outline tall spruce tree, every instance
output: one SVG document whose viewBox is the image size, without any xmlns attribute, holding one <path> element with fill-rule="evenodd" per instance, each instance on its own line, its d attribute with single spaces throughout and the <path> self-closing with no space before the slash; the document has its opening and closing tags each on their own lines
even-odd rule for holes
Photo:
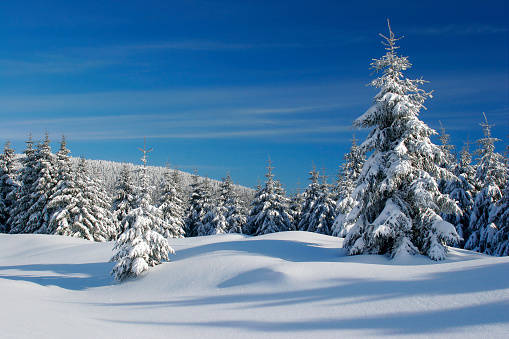
<svg viewBox="0 0 509 339">
<path fill-rule="evenodd" d="M 0 156 L 0 232 L 9 233 L 8 221 L 10 213 L 10 209 L 13 203 L 10 199 L 10 194 L 16 189 L 17 185 L 15 181 L 16 174 L 14 161 L 14 150 L 9 146 L 11 145 L 8 140 L 5 144 L 3 152 Z"/>
<path fill-rule="evenodd" d="M 198 220 L 196 227 L 197 236 L 203 236 L 226 233 L 227 229 L 224 206 L 218 201 L 212 197 L 212 189 L 208 177 L 206 177 L 203 186 L 203 198 L 200 211 L 202 216 Z"/>
<path fill-rule="evenodd" d="M 256 193 L 255 198 L 251 205 L 252 208 L 248 216 L 246 224 L 243 233 L 250 235 L 260 235 L 283 231 L 288 231 L 293 229 L 291 215 L 289 211 L 289 200 L 285 195 L 280 183 L 274 180 L 270 158 L 269 159 L 268 173 L 265 175 L 267 179 L 264 186 Z"/>
<path fill-rule="evenodd" d="M 162 195 L 159 202 L 159 209 L 161 210 L 163 217 L 166 221 L 169 228 L 164 230 L 162 234 L 165 237 L 179 238 L 184 236 L 185 218 L 185 204 L 178 182 L 178 170 L 170 170 L 169 163 L 167 163 L 164 174 L 162 185 Z"/>
<path fill-rule="evenodd" d="M 490 248 L 492 254 L 498 256 L 509 256 L 509 185 L 506 185 L 505 189 L 504 189 L 502 198 L 498 202 L 496 206 L 492 210 L 488 222 L 494 225 L 494 234 L 488 247 Z"/>
<path fill-rule="evenodd" d="M 479 183 L 482 188 L 476 195 L 473 207 L 468 230 L 468 239 L 465 245 L 466 249 L 472 250 L 488 254 L 492 254 L 493 250 L 490 245 L 492 237 L 496 232 L 496 227 L 489 222 L 489 215 L 493 213 L 497 203 L 502 197 L 502 192 L 507 184 L 508 176 L 507 170 L 503 156 L 495 152 L 495 142 L 500 140 L 491 136 L 491 125 L 489 125 L 485 116 L 486 123 L 481 123 L 484 133 L 484 138 L 477 141 L 480 147 L 477 152 L 478 158 L 476 169 L 475 180 Z"/>
<path fill-rule="evenodd" d="M 37 179 L 33 187 L 31 197 L 31 205 L 28 211 L 29 217 L 25 229 L 25 233 L 37 233 L 47 228 L 50 217 L 50 212 L 46 207 L 50 197 L 53 193 L 56 186 L 58 173 L 55 155 L 51 151 L 49 135 L 47 132 L 44 141 L 38 143 L 35 155 L 35 168 Z"/>
<path fill-rule="evenodd" d="M 48 211 L 52 211 L 48 228 L 40 229 L 40 233 L 47 233 L 82 238 L 93 241 L 107 241 L 115 237 L 116 227 L 110 209 L 110 205 L 106 194 L 102 185 L 96 179 L 92 178 L 86 164 L 85 158 L 81 157 L 76 169 L 67 180 L 61 182 L 54 194 L 52 195 L 47 207 Z"/>
<path fill-rule="evenodd" d="M 363 166 L 366 160 L 365 155 L 357 144 L 358 138 L 357 140 L 354 134 L 352 140 L 351 138 L 352 145 L 349 150 L 350 151 L 343 156 L 343 163 L 338 174 L 338 179 L 336 185 L 336 214 L 337 216 L 332 227 L 332 235 L 340 237 L 345 237 L 349 229 L 344 226 L 346 226 L 345 219 L 347 216 L 357 203 L 356 200 L 352 198 L 352 193 L 356 185 L 357 180 L 361 174 Z"/>
<path fill-rule="evenodd" d="M 35 167 L 35 151 L 34 147 L 31 133 L 26 143 L 26 148 L 24 151 L 24 156 L 21 160 L 21 167 L 17 172 L 17 182 L 20 184 L 7 196 L 13 203 L 10 210 L 10 215 L 8 221 L 8 226 L 10 229 L 9 233 L 24 233 L 29 216 L 28 211 L 31 205 L 32 200 L 31 197 L 33 186 L 37 179 Z"/>
<path fill-rule="evenodd" d="M 87 171 L 90 173 L 89 180 L 89 187 L 88 192 L 93 203 L 91 205 L 91 215 L 93 215 L 98 224 L 97 229 L 106 234 L 104 238 L 107 240 L 115 239 L 118 235 L 118 226 L 115 222 L 111 210 L 112 199 L 106 190 L 104 183 L 100 177 L 99 174 L 93 171 Z"/>
<path fill-rule="evenodd" d="M 50 141 L 48 133 L 46 133 L 45 141 L 38 143 L 37 148 L 33 150 L 33 142 L 30 138 L 27 142 L 27 148 L 25 152 L 26 157 L 23 161 L 23 168 L 19 175 L 20 189 L 15 192 L 17 201 L 13 207 L 9 222 L 11 226 L 11 233 L 35 233 L 41 228 L 45 229 L 49 220 L 49 214 L 46 209 L 46 205 L 56 185 L 56 178 L 57 176 L 55 155 L 51 153 Z"/>
<path fill-rule="evenodd" d="M 116 181 L 115 191 L 115 195 L 112 204 L 112 211 L 114 220 L 117 225 L 117 231 L 118 235 L 123 233 L 125 230 L 121 228 L 121 223 L 131 210 L 135 208 L 135 192 L 136 188 L 132 180 L 131 174 L 127 164 L 123 163 L 120 174 Z"/>
<path fill-rule="evenodd" d="M 310 175 L 309 179 L 310 183 L 305 190 L 303 194 L 304 196 L 304 200 L 301 208 L 299 224 L 297 228 L 298 230 L 307 231 L 311 222 L 313 217 L 312 212 L 318 199 L 320 195 L 319 173 L 316 169 L 314 162 L 312 165 L 312 169 L 309 173 Z"/>
<path fill-rule="evenodd" d="M 432 95 L 417 87 L 425 82 L 423 79 L 411 80 L 404 78 L 402 72 L 412 66 L 405 57 L 397 56 L 396 39 L 389 25 L 389 37 L 384 36 L 387 53 L 380 59 L 372 61 L 372 68 L 377 72 L 383 72 L 382 76 L 372 81 L 371 85 L 380 89 L 371 107 L 352 124 L 357 128 L 373 128 L 361 146 L 361 150 L 366 153 L 372 152 L 364 165 L 362 173 L 358 179 L 356 188 L 352 194 L 358 203 L 347 216 L 346 222 L 353 224 L 344 241 L 344 246 L 350 255 L 366 253 L 376 254 L 389 253 L 392 258 L 399 255 L 421 253 L 435 260 L 442 260 L 446 258 L 446 244 L 460 241 L 453 225 L 442 220 L 439 214 L 443 211 L 450 213 L 461 213 L 454 201 L 439 192 L 436 179 L 451 179 L 452 174 L 438 165 L 444 161 L 444 155 L 440 148 L 432 143 L 429 138 L 435 132 L 417 118 L 424 101 Z"/>
<path fill-rule="evenodd" d="M 475 178 L 474 180 L 475 171 L 471 163 L 471 156 L 469 150 L 469 142 L 467 141 L 460 152 L 460 156 L 458 164 L 454 168 L 453 172 L 457 179 L 448 181 L 446 186 L 444 192 L 457 202 L 458 206 L 462 212 L 461 214 L 450 214 L 442 213 L 442 218 L 447 221 L 455 225 L 458 234 L 462 239 L 458 246 L 463 247 L 467 239 L 465 239 L 469 225 L 471 212 L 474 201 L 475 189 Z"/>
<path fill-rule="evenodd" d="M 456 148 L 451 143 L 450 135 L 446 133 L 446 131 L 441 122 L 439 120 L 440 126 L 440 131 L 438 139 L 439 139 L 441 143 L 439 147 L 442 151 L 444 155 L 443 163 L 438 165 L 443 167 L 452 172 L 454 170 L 456 163 L 456 158 L 454 153 Z"/>
<path fill-rule="evenodd" d="M 330 186 L 327 182 L 327 177 L 325 174 L 325 167 L 322 170 L 322 182 L 319 188 L 319 194 L 317 199 L 310 214 L 310 216 L 306 231 L 330 235 L 332 234 L 332 227 L 336 218 L 336 202 L 333 198 Z"/>
<path fill-rule="evenodd" d="M 55 233 L 55 224 L 51 220 L 52 213 L 59 212 L 62 207 L 63 202 L 56 204 L 55 201 L 63 192 L 65 188 L 74 186 L 75 175 L 72 171 L 69 155 L 70 151 L 67 147 L 65 136 L 63 134 L 60 144 L 60 148 L 56 155 L 56 182 L 54 190 L 49 199 L 48 203 L 45 208 L 50 217 L 50 222 L 38 230 L 38 233 L 51 234 Z"/>
<path fill-rule="evenodd" d="M 56 154 L 56 159 L 57 181 L 57 186 L 59 186 L 68 179 L 72 171 L 71 161 L 69 155 L 71 153 L 67 146 L 67 142 L 64 134 L 60 142 L 60 146 L 59 150 Z"/>
<path fill-rule="evenodd" d="M 349 152 L 344 155 L 342 164 L 338 173 L 335 191 L 337 192 L 337 200 L 340 201 L 348 197 L 350 197 L 356 185 L 356 182 L 361 173 L 366 160 L 365 155 L 357 144 L 358 139 L 356 139 L 354 134 L 351 140 L 352 144 L 349 150 Z"/>
<path fill-rule="evenodd" d="M 225 217 L 226 223 L 226 233 L 241 233 L 243 227 L 246 222 L 246 214 L 244 210 L 243 203 L 237 193 L 229 172 L 224 176 L 221 184 L 219 201 L 218 205 L 224 207 L 223 212 Z"/>
<path fill-rule="evenodd" d="M 205 186 L 203 181 L 200 182 L 196 169 L 192 177 L 191 187 L 191 191 L 188 203 L 188 208 L 186 212 L 186 224 L 185 233 L 187 237 L 193 237 L 198 235 L 198 228 L 205 213 L 204 205 L 208 203 L 211 198 L 208 190 Z"/>
<path fill-rule="evenodd" d="M 160 210 L 151 204 L 151 188 L 147 172 L 147 154 L 153 149 L 147 150 L 144 141 L 144 148 L 139 148 L 143 153 L 143 157 L 141 158 L 143 165 L 140 171 L 141 186 L 137 196 L 137 207 L 129 212 L 122 222 L 125 231 L 118 237 L 114 249 L 119 249 L 109 261 L 118 261 L 111 272 L 119 282 L 129 277 L 135 277 L 139 275 L 150 267 L 159 264 L 164 260 L 169 260 L 168 254 L 175 252 L 169 245 L 167 240 L 158 232 L 165 227 L 161 224 L 165 223 Z"/>
<path fill-rule="evenodd" d="M 302 206 L 304 202 L 304 196 L 300 187 L 300 182 L 298 179 L 297 184 L 297 189 L 296 189 L 294 194 L 290 197 L 290 212 L 292 213 L 293 223 L 293 227 L 294 229 L 298 229 L 299 223 L 301 218 Z"/>
</svg>

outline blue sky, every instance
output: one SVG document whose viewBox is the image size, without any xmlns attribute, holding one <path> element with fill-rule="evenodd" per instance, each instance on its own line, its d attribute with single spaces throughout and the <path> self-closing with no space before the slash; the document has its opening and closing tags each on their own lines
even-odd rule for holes
<svg viewBox="0 0 509 339">
<path fill-rule="evenodd" d="M 272 158 L 275 173 L 289 191 L 296 187 L 297 178 L 305 187 L 312 161 L 319 167 L 325 166 L 329 175 L 335 175 L 354 133 L 362 141 L 368 131 L 350 129 L 352 121 L 368 108 L 377 90 L 364 86 L 372 80 L 369 62 L 385 53 L 379 33 L 387 34 L 387 17 L 396 35 L 402 36 L 400 53 L 408 57 L 413 67 L 404 74 L 409 78 L 423 78 L 430 82 L 423 89 L 435 91 L 420 116 L 431 128 L 439 129 L 439 119 L 459 149 L 468 136 L 472 142 L 482 136 L 483 111 L 487 116 L 494 136 L 503 140 L 496 145 L 500 152 L 507 143 L 509 131 L 509 29 L 507 1 L 492 1 L 482 4 L 477 1 L 280 1 L 47 1 L 1 0 L 0 5 L 0 131 L 4 141 L 9 139 L 17 152 L 23 151 L 29 131 L 39 141 L 48 130 L 55 150 L 64 132 L 72 155 L 89 158 L 139 163 L 139 147 L 147 136 L 147 146 L 154 148 L 149 157 L 149 165 L 163 165 L 168 159 L 182 170 L 219 179 L 229 170 L 235 182 L 252 187 L 266 174 L 267 156 Z"/>
</svg>

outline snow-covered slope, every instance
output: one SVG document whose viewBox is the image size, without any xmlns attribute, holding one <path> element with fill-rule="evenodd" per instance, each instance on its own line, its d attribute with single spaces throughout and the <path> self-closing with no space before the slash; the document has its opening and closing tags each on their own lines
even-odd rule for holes
<svg viewBox="0 0 509 339">
<path fill-rule="evenodd" d="M 0 328 L 2 338 L 241 338 L 274 337 L 278 338 L 402 337 L 504 338 L 509 331 L 509 257 L 498 258 L 452 248 L 446 262 L 435 262 L 423 257 L 399 258 L 395 261 L 379 255 L 345 256 L 341 249 L 342 239 L 305 232 L 284 232 L 256 237 L 231 234 L 196 238 L 169 239 L 176 253 L 169 262 L 150 269 L 148 274 L 117 284 L 110 275 L 113 243 L 93 243 L 81 239 L 43 235 L 0 235 Z"/>
</svg>

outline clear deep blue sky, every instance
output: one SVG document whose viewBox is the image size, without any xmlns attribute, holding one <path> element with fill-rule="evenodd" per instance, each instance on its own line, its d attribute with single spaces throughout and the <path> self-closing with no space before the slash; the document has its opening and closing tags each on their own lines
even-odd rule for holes
<svg viewBox="0 0 509 339">
<path fill-rule="evenodd" d="M 434 90 L 434 97 L 426 102 L 427 109 L 419 117 L 433 128 L 438 129 L 440 120 L 459 149 L 468 136 L 472 142 L 482 136 L 482 112 L 486 113 L 494 135 L 503 140 L 496 145 L 500 153 L 506 144 L 509 131 L 509 94 L 508 48 L 509 44 L 508 1 L 502 1 L 309 1 L 239 1 L 109 1 L 48 1 L 0 0 L 0 108 L 2 145 L 8 138 L 17 152 L 23 151 L 29 131 L 39 141 L 48 130 L 55 152 L 62 133 L 66 135 L 71 154 L 88 158 L 139 163 L 139 147 L 147 136 L 147 146 L 155 149 L 149 156 L 149 165 L 163 165 L 168 159 L 182 170 L 219 179 L 229 170 L 235 182 L 252 187 L 266 173 L 267 157 L 271 156 L 275 173 L 288 190 L 295 188 L 298 177 L 305 187 L 312 162 L 335 175 L 355 131 L 361 143 L 368 131 L 350 130 L 351 122 L 368 108 L 377 90 L 365 86 L 371 79 L 370 61 L 386 54 L 378 33 L 387 34 L 387 17 L 396 36 L 402 36 L 400 53 L 408 57 L 413 67 L 404 74 L 409 78 L 423 78 L 430 82 L 423 89 Z"/>
</svg>

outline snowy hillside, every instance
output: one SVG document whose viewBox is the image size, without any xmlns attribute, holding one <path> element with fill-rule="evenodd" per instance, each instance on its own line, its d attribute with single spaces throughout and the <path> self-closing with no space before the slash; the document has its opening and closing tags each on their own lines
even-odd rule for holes
<svg viewBox="0 0 509 339">
<path fill-rule="evenodd" d="M 86 159 L 86 163 L 90 171 L 100 179 L 108 193 L 112 196 L 115 189 L 116 181 L 121 174 L 123 163 L 105 160 L 100 160 Z M 153 194 L 157 196 L 160 192 L 158 190 L 166 168 L 159 166 L 147 166 L 147 172 L 149 176 L 151 184 L 155 186 L 156 190 Z M 193 174 L 178 170 L 182 190 L 188 195 L 191 189 L 189 187 L 192 182 L 192 178 Z M 236 184 L 235 188 L 239 195 L 246 201 L 252 201 L 255 191 L 254 189 Z M 135 183 L 139 182 L 139 170 L 141 166 L 129 163 L 125 163 L 129 170 Z M 213 193 L 216 195 L 222 181 L 212 179 L 208 179 Z M 21 162 L 25 155 L 20 154 L 15 154 L 15 158 L 14 168 L 17 170 L 22 167 Z M 70 157 L 71 162 L 75 167 L 81 159 L 78 157 Z M 200 183 L 206 179 L 202 176 L 197 176 Z"/>
<path fill-rule="evenodd" d="M 424 257 L 411 257 L 392 260 L 379 255 L 344 256 L 341 247 L 342 239 L 306 232 L 283 232 L 256 237 L 235 234 L 168 240 L 176 252 L 171 261 L 150 269 L 148 274 L 118 284 L 110 274 L 113 242 L 97 243 L 75 238 L 47 235 L 0 235 L 0 324 L 3 338 L 190 338 L 194 337 L 229 338 L 284 337 L 289 338 L 332 337 L 427 337 L 432 336 L 460 338 L 504 338 L 509 330 L 509 257 L 495 257 L 452 248 L 445 262 L 436 262 Z"/>
<path fill-rule="evenodd" d="M 123 163 L 103 160 L 86 160 L 88 168 L 99 177 L 109 192 L 113 192 L 118 178 L 122 169 Z M 157 189 L 159 184 L 163 179 L 165 167 L 155 166 L 147 166 L 147 172 L 151 182 Z M 178 170 L 182 188 L 184 192 L 189 193 L 190 189 L 189 187 L 192 182 L 192 174 Z M 255 193 L 254 189 L 238 185 L 234 185 L 239 194 L 247 201 L 251 201 Z M 126 164 L 130 171 L 135 182 L 139 182 L 139 173 L 140 165 L 136 165 L 129 163 Z M 212 179 L 208 179 L 213 192 L 218 192 L 221 181 Z M 79 158 L 71 158 L 74 164 L 78 164 Z M 205 177 L 199 176 L 199 182 L 205 180 Z"/>
</svg>

